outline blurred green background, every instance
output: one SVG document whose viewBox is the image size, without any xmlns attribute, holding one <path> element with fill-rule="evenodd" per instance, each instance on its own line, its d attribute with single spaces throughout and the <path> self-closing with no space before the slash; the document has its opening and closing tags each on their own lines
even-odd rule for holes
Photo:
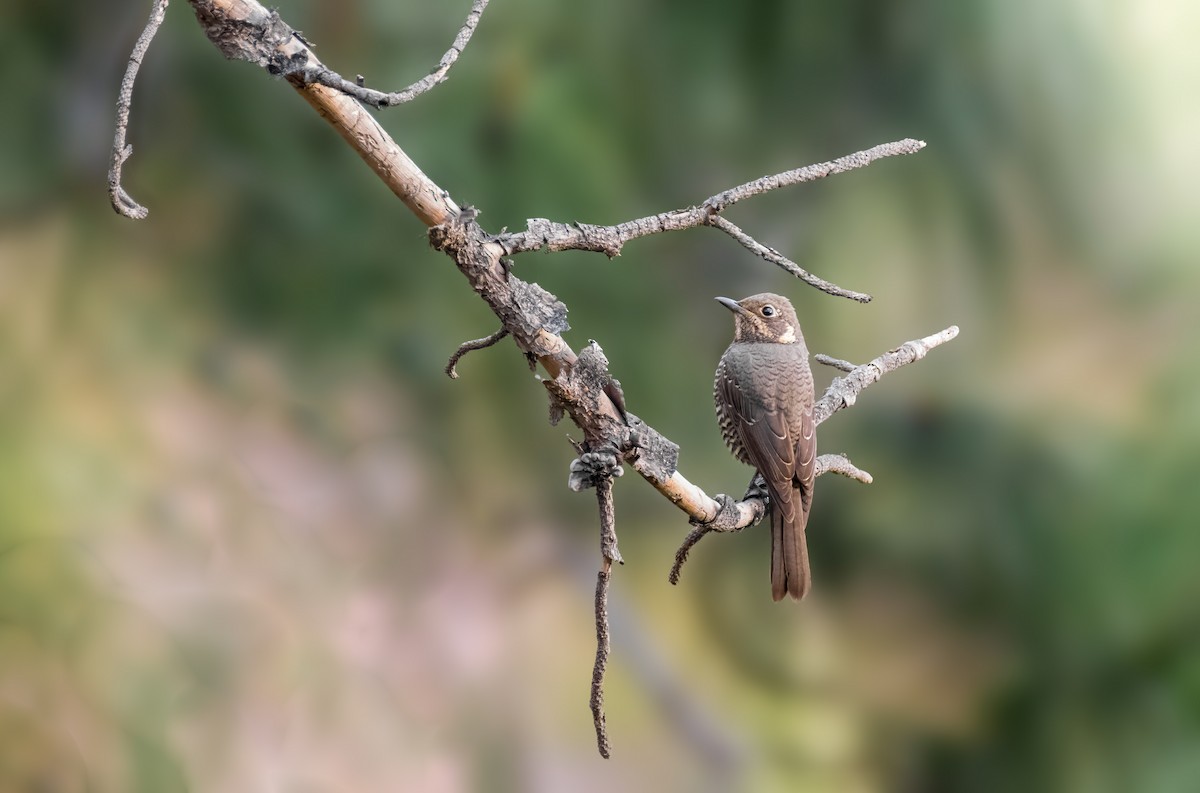
<svg viewBox="0 0 1200 793">
<path fill-rule="evenodd" d="M 732 331 L 714 296 L 781 290 L 795 301 L 812 350 L 858 361 L 955 323 L 961 338 L 880 383 L 820 429 L 822 450 L 847 452 L 876 484 L 822 478 L 809 531 L 816 590 L 802 605 L 769 601 L 767 534 L 759 529 L 701 543 L 676 589 L 665 578 L 686 520 L 634 475 L 616 484 L 623 566 L 615 573 L 608 715 L 615 759 L 598 759 L 586 702 L 594 644 L 590 601 L 598 555 L 594 499 L 565 490 L 569 428 L 548 426 L 544 393 L 511 343 L 465 358 L 454 382 L 441 369 L 458 342 L 491 333 L 496 323 L 448 260 L 428 249 L 422 228 L 286 84 L 218 56 L 181 0 L 173 4 L 137 83 L 126 186 L 152 213 L 139 224 L 113 214 L 103 189 L 117 83 L 148 3 L 5 2 L 0 47 L 8 97 L 0 132 L 0 791 L 938 791 L 1191 791 L 1200 789 L 1200 532 L 1200 294 L 1198 5 L 1179 3 L 913 0 L 905 3 L 495 0 L 448 84 L 381 119 L 403 148 L 492 231 L 534 216 L 607 223 L 690 204 L 738 182 L 912 135 L 930 143 L 921 154 L 739 204 L 729 217 L 814 272 L 877 298 L 867 307 L 815 293 L 706 228 L 633 242 L 616 261 L 578 253 L 520 256 L 516 267 L 571 306 L 570 343 L 601 342 L 635 412 L 682 445 L 681 470 L 709 492 L 740 492 L 749 474 L 722 449 L 710 403 L 711 372 Z M 428 72 L 459 26 L 469 3 L 284 0 L 279 9 L 334 69 L 396 88 Z"/>
</svg>

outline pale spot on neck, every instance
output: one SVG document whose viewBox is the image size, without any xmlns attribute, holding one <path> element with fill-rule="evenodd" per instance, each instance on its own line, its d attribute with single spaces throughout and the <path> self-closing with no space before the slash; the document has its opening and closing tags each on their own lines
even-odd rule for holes
<svg viewBox="0 0 1200 793">
<path fill-rule="evenodd" d="M 781 343 L 790 344 L 795 343 L 796 339 L 795 328 L 789 324 L 785 332 L 779 337 L 778 342 Z"/>
</svg>

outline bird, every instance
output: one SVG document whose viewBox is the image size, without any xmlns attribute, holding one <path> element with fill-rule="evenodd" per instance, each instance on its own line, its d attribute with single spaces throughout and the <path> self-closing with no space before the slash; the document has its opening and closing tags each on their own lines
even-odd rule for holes
<svg viewBox="0 0 1200 793">
<path fill-rule="evenodd" d="M 808 352 L 793 306 L 784 296 L 764 292 L 737 301 L 723 296 L 715 299 L 734 313 L 734 339 L 721 357 L 715 373 L 714 396 L 718 421 L 723 440 L 738 460 L 757 469 L 767 487 L 772 531 L 771 578 L 773 600 L 778 601 L 788 595 L 799 601 L 810 590 L 811 580 L 805 531 L 812 504 L 816 467 L 816 441 L 813 415 L 814 387 Z"/>
</svg>

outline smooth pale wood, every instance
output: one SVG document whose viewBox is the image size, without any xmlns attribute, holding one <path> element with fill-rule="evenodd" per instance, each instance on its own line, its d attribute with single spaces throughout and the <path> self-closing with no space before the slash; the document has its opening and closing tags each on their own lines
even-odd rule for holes
<svg viewBox="0 0 1200 793">
<path fill-rule="evenodd" d="M 318 112 L 425 226 L 441 225 L 459 214 L 459 207 L 444 190 L 431 180 L 395 142 L 368 110 L 352 98 L 336 90 L 317 84 L 306 84 L 298 80 L 289 80 L 289 84 Z M 228 57 L 246 59 L 266 67 L 268 57 L 275 54 L 314 66 L 320 65 L 319 59 L 298 37 L 290 36 L 275 48 L 248 33 L 213 42 Z M 190 0 L 202 24 L 207 27 L 206 20 L 219 20 L 219 26 L 226 30 L 229 22 L 242 23 L 257 32 L 267 31 L 274 18 L 266 8 L 254 0 Z"/>
<path fill-rule="evenodd" d="M 450 196 L 420 170 L 414 161 L 395 143 L 370 112 L 355 100 L 328 87 L 312 84 L 296 87 L 300 94 L 337 132 L 390 189 L 416 216 L 426 226 L 440 225 L 457 216 L 460 210 Z"/>
</svg>

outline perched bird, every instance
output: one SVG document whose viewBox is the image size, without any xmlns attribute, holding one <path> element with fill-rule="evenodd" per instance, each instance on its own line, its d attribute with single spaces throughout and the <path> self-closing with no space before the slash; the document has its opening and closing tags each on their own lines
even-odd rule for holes
<svg viewBox="0 0 1200 793">
<path fill-rule="evenodd" d="M 736 301 L 722 296 L 715 299 L 734 313 L 734 339 L 721 358 L 715 373 L 714 396 L 719 424 L 725 442 L 739 460 L 756 468 L 763 478 L 769 494 L 772 535 L 771 579 L 773 600 L 779 601 L 786 593 L 800 600 L 810 589 L 810 574 L 805 531 L 812 502 L 816 457 L 815 425 L 813 420 L 814 388 L 808 353 L 794 309 L 785 297 L 765 292 Z"/>
</svg>

